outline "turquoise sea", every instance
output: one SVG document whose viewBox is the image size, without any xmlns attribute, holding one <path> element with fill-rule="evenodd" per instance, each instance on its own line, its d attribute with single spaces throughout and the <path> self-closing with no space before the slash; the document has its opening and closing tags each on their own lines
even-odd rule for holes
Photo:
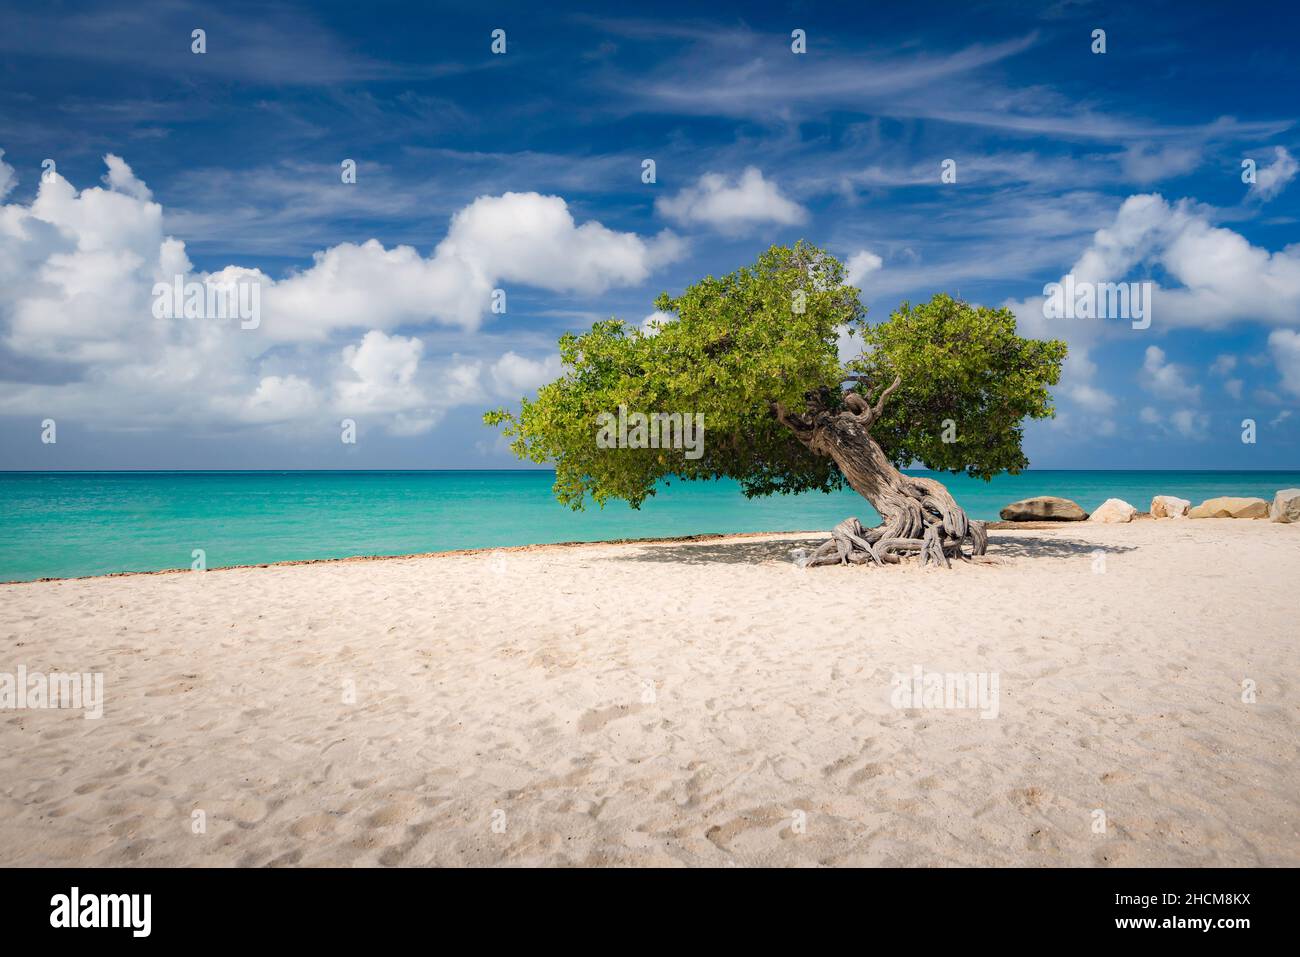
<svg viewBox="0 0 1300 957">
<path fill-rule="evenodd" d="M 746 500 L 733 482 L 674 483 L 635 511 L 620 503 L 575 514 L 557 503 L 550 492 L 554 474 L 543 470 L 513 471 L 102 472 L 0 472 L 0 582 L 190 567 L 192 550 L 204 549 L 208 567 L 365 555 L 393 555 L 456 549 L 567 541 L 676 536 L 701 533 L 826 529 L 851 514 L 870 525 L 879 520 L 868 504 L 853 492 Z M 1146 511 L 1154 494 L 1175 494 L 1196 503 L 1219 494 L 1271 498 L 1277 489 L 1300 486 L 1300 471 L 1030 471 L 988 482 L 933 472 L 975 519 L 994 519 L 1003 505 L 1034 494 L 1062 495 L 1091 510 L 1108 497 L 1119 497 Z"/>
</svg>

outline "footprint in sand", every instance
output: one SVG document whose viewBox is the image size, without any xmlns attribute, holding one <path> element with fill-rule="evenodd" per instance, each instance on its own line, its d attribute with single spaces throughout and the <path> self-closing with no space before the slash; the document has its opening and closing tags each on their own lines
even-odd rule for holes
<svg viewBox="0 0 1300 957">
<path fill-rule="evenodd" d="M 638 713 L 644 709 L 643 704 L 638 703 L 630 705 L 617 705 L 609 708 L 592 710 L 584 714 L 578 722 L 577 729 L 580 734 L 588 734 L 600 730 L 612 721 Z"/>
<path fill-rule="evenodd" d="M 300 818 L 289 827 L 290 834 L 300 839 L 312 839 L 332 834 L 336 826 L 336 819 L 328 813 L 315 813 Z"/>
</svg>

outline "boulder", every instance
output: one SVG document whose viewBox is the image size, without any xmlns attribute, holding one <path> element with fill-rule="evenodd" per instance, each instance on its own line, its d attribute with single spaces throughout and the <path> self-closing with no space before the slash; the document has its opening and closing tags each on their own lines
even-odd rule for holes
<svg viewBox="0 0 1300 957">
<path fill-rule="evenodd" d="M 1068 499 L 1051 496 L 1037 496 L 1014 502 L 1000 510 L 1001 520 L 1014 522 L 1027 521 L 1081 521 L 1088 518 L 1088 514 L 1082 510 L 1080 506 Z"/>
<path fill-rule="evenodd" d="M 1089 519 L 1090 522 L 1110 523 L 1124 523 L 1131 522 L 1137 514 L 1137 509 L 1132 505 L 1122 500 L 1115 498 L 1108 499 L 1092 513 Z"/>
<path fill-rule="evenodd" d="M 1191 505 L 1189 500 L 1167 495 L 1156 495 L 1152 500 L 1150 510 L 1152 517 L 1157 519 L 1166 518 L 1182 518 L 1186 517 Z"/>
<path fill-rule="evenodd" d="M 1300 523 L 1300 488 L 1281 489 L 1276 493 L 1269 512 L 1270 521 L 1281 523 Z"/>
<path fill-rule="evenodd" d="M 1269 503 L 1260 498 L 1242 497 L 1218 497 L 1207 500 L 1189 511 L 1189 518 L 1223 518 L 1254 519 L 1267 518 L 1269 514 Z"/>
</svg>

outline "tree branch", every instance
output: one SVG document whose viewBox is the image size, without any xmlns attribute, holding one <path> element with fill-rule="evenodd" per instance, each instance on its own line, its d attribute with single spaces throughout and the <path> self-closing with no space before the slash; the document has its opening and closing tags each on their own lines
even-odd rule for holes
<svg viewBox="0 0 1300 957">
<path fill-rule="evenodd" d="M 843 404 L 849 411 L 860 417 L 871 413 L 871 408 L 869 404 L 858 392 L 852 390 L 848 390 L 843 393 Z"/>
<path fill-rule="evenodd" d="M 813 431 L 813 426 L 808 416 L 789 412 L 779 401 L 769 401 L 769 408 L 773 416 L 783 425 L 790 429 L 800 442 L 807 445 L 811 438 Z"/>
<path fill-rule="evenodd" d="M 887 387 L 884 390 L 878 398 L 876 403 L 872 410 L 872 415 L 873 421 L 878 418 L 882 413 L 885 402 L 888 397 L 901 383 L 901 377 L 896 375 L 892 383 Z"/>
</svg>

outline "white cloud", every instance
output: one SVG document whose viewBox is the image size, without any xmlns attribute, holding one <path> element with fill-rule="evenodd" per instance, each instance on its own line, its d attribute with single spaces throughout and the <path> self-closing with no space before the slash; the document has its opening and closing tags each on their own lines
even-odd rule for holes
<svg viewBox="0 0 1300 957">
<path fill-rule="evenodd" d="M 1282 386 L 1288 391 L 1300 397 L 1300 332 L 1290 329 L 1278 329 L 1269 334 L 1268 344 L 1271 354 L 1282 381 Z"/>
<path fill-rule="evenodd" d="M 1225 376 L 1232 372 L 1236 367 L 1238 363 L 1237 357 L 1230 354 L 1219 354 L 1211 365 L 1210 368 L 1211 373 L 1220 376 Z"/>
<path fill-rule="evenodd" d="M 252 394 L 237 400 L 222 399 L 221 404 L 232 411 L 232 418 L 245 423 L 261 424 L 289 422 L 310 416 L 319 407 L 320 397 L 315 387 L 308 381 L 295 375 L 280 376 L 271 375 L 262 378 Z"/>
<path fill-rule="evenodd" d="M 263 279 L 264 329 L 267 336 L 286 341 L 325 340 L 334 330 L 367 327 L 389 329 L 405 325 L 437 323 L 475 329 L 488 304 L 494 279 L 470 263 L 457 263 L 450 257 L 425 258 L 409 245 L 388 249 L 373 239 L 360 244 L 344 243 L 315 254 L 313 266 L 278 282 Z"/>
<path fill-rule="evenodd" d="M 1300 166 L 1284 147 L 1274 147 L 1274 161 L 1267 166 L 1259 167 L 1256 172 L 1256 180 L 1249 190 L 1249 195 L 1263 201 L 1267 201 L 1278 195 L 1295 176 Z"/>
<path fill-rule="evenodd" d="M 1116 423 L 1109 417 L 1118 403 L 1114 395 L 1094 383 L 1097 367 L 1091 358 L 1087 343 L 1071 343 L 1063 366 L 1060 380 L 1054 394 L 1058 398 L 1063 397 L 1079 407 L 1086 415 L 1078 416 L 1058 411 L 1059 429 L 1082 436 L 1091 433 L 1108 437 L 1116 431 Z M 1024 308 L 1024 304 L 1015 304 L 1016 308 Z"/>
<path fill-rule="evenodd" d="M 882 268 L 883 261 L 880 256 L 867 250 L 860 250 L 848 258 L 846 262 L 846 279 L 849 284 L 861 288 L 862 282 L 871 275 Z"/>
<path fill-rule="evenodd" d="M 1206 438 L 1209 422 L 1209 415 L 1193 409 L 1180 408 L 1168 413 L 1159 413 L 1148 405 L 1141 410 L 1139 417 L 1142 422 L 1158 427 L 1163 432 L 1194 440 L 1200 440 Z"/>
<path fill-rule="evenodd" d="M 661 215 L 684 226 L 705 225 L 729 234 L 738 235 L 758 225 L 772 223 L 784 225 L 796 225 L 807 221 L 808 213 L 804 208 L 782 195 L 776 183 L 766 180 L 759 169 L 751 166 L 745 169 L 733 184 L 722 174 L 706 173 L 693 185 L 685 188 L 675 196 L 660 198 L 655 207 Z"/>
<path fill-rule="evenodd" d="M 1194 147 L 1175 144 L 1158 146 L 1150 143 L 1128 145 L 1119 157 L 1120 168 L 1128 179 L 1144 184 L 1152 183 L 1165 178 L 1184 174 L 1196 168 L 1202 159 L 1202 150 Z"/>
<path fill-rule="evenodd" d="M 1186 371 L 1184 367 L 1167 361 L 1164 351 L 1156 346 L 1150 346 L 1146 349 L 1141 379 L 1143 387 L 1158 397 L 1177 401 L 1198 402 L 1200 397 L 1200 386 L 1192 386 L 1186 380 Z"/>
<path fill-rule="evenodd" d="M 1227 228 L 1212 226 L 1202 209 L 1186 199 L 1172 204 L 1156 193 L 1128 196 L 1108 226 L 1098 230 L 1068 272 L 1077 283 L 1145 282 L 1153 269 L 1160 269 L 1177 284 L 1165 287 L 1153 282 L 1150 316 L 1153 332 L 1185 326 L 1216 329 L 1241 321 L 1281 324 L 1291 323 L 1300 312 L 1300 243 L 1273 252 L 1251 245 L 1243 236 Z M 1109 320 L 1068 320 L 1044 318 L 1042 296 L 1004 303 L 1015 312 L 1021 334 L 1037 338 L 1064 338 L 1074 352 L 1078 345 L 1089 346 L 1101 338 L 1131 335 L 1130 322 Z"/>
<path fill-rule="evenodd" d="M 1176 431 L 1184 437 L 1200 439 L 1205 437 L 1208 424 L 1208 415 L 1191 409 L 1176 409 L 1170 417 Z"/>
<path fill-rule="evenodd" d="M 1117 401 L 1115 397 L 1108 392 L 1098 387 L 1085 383 L 1077 383 L 1066 388 L 1067 394 L 1074 402 L 1090 412 L 1099 413 L 1109 413 L 1115 408 Z"/>
<path fill-rule="evenodd" d="M 1239 321 L 1289 324 L 1300 311 L 1300 243 L 1272 253 L 1250 244 L 1238 232 L 1211 225 L 1201 209 L 1187 199 L 1171 204 L 1157 194 L 1141 194 L 1125 199 L 1109 225 L 1097 231 L 1069 271 L 1077 282 L 1143 281 L 1152 267 L 1160 269 L 1182 286 L 1153 289 L 1152 332 L 1183 326 L 1218 328 Z M 1094 408 L 1106 406 L 1106 400 L 1091 393 L 1095 368 L 1086 352 L 1102 339 L 1133 335 L 1130 323 L 1107 320 L 1061 320 L 1044 318 L 1042 296 L 1003 303 L 1016 314 L 1019 334 L 1035 338 L 1062 338 L 1070 344 L 1057 393 Z M 1188 383 L 1186 370 L 1166 363 L 1162 349 L 1147 350 L 1143 384 L 1154 393 L 1175 401 L 1198 402 L 1200 387 Z M 1212 370 L 1225 377 L 1236 365 L 1235 358 L 1219 356 Z M 1238 379 L 1227 379 L 1223 386 L 1230 396 L 1240 397 L 1243 383 Z"/>
<path fill-rule="evenodd" d="M 359 245 L 344 243 L 316 255 L 314 266 L 279 283 L 264 281 L 267 334 L 282 339 L 323 338 L 331 329 L 364 326 L 384 329 L 434 322 L 473 330 L 489 307 L 492 290 L 516 283 L 557 292 L 596 295 L 616 286 L 636 286 L 647 280 L 654 269 L 680 258 L 686 247 L 681 239 L 666 231 L 651 239 L 614 231 L 593 220 L 577 226 L 563 198 L 532 193 L 506 193 L 501 196 L 482 196 L 453 216 L 447 236 L 427 259 L 407 245 L 387 249 L 375 239 Z"/>
<path fill-rule="evenodd" d="M 152 198 L 152 194 L 146 185 L 135 176 L 130 166 L 120 157 L 109 152 L 103 159 L 107 167 L 107 173 L 101 180 L 115 192 L 123 193 L 143 202 L 149 202 Z"/>
<path fill-rule="evenodd" d="M 335 382 L 337 408 L 342 412 L 360 414 L 376 412 L 404 411 L 425 403 L 427 399 L 415 380 L 424 344 L 414 337 L 389 336 L 378 330 L 372 330 L 365 335 L 359 344 L 349 345 L 342 350 L 342 362 L 346 374 Z"/>
<path fill-rule="evenodd" d="M 616 286 L 635 286 L 645 281 L 653 269 L 679 259 L 685 252 L 685 243 L 669 231 L 647 241 L 634 234 L 615 232 L 592 220 L 578 227 L 561 197 L 507 192 L 501 196 L 481 196 L 453 217 L 448 235 L 436 252 L 475 265 L 500 279 L 554 291 L 596 295 Z"/>
<path fill-rule="evenodd" d="M 452 217 L 447 235 L 428 257 L 407 246 L 386 247 L 374 240 L 336 245 L 317 253 L 311 266 L 278 281 L 254 269 L 231 265 L 211 273 L 195 272 L 181 240 L 165 235 L 163 209 L 125 161 L 109 154 L 104 184 L 77 191 L 61 174 L 42 179 L 30 204 L 0 205 L 0 347 L 12 360 L 35 360 L 59 371 L 45 382 L 0 382 L 0 414 L 62 415 L 113 428 L 183 422 L 190 425 L 323 423 L 339 408 L 378 418 L 389 431 L 410 435 L 430 428 L 451 405 L 485 400 L 482 358 L 429 363 L 419 337 L 395 334 L 443 324 L 473 332 L 487 312 L 492 289 L 515 284 L 586 296 L 644 282 L 655 268 L 682 255 L 685 244 L 668 231 L 650 239 L 573 219 L 563 198 L 527 192 L 480 197 Z M 261 323 L 256 329 L 241 329 L 238 320 L 154 318 L 153 284 L 185 281 L 250 280 L 261 288 Z M 493 383 L 516 385 L 551 368 L 549 359 L 509 355 L 493 366 Z"/>
<path fill-rule="evenodd" d="M 508 350 L 490 368 L 491 377 L 498 393 L 507 398 L 517 399 L 525 393 L 531 393 L 541 386 L 557 379 L 561 375 L 562 367 L 559 354 L 550 355 L 540 360 L 532 360 Z"/>
<path fill-rule="evenodd" d="M 1300 243 L 1272 253 L 1250 244 L 1243 236 L 1229 229 L 1213 226 L 1199 209 L 1186 199 L 1172 205 L 1155 193 L 1131 196 L 1121 206 L 1112 224 L 1098 231 L 1071 271 L 1077 281 L 1136 281 L 1143 278 L 1138 267 L 1155 266 L 1164 270 L 1180 286 L 1154 288 L 1153 326 L 1164 329 L 1182 325 L 1216 329 L 1244 319 L 1278 324 L 1292 321 L 1300 308 Z"/>
<path fill-rule="evenodd" d="M 334 382 L 335 414 L 354 417 L 378 417 L 386 431 L 396 436 L 410 436 L 424 433 L 434 427 L 451 407 L 487 401 L 488 395 L 482 384 L 483 362 L 455 357 L 438 368 L 429 368 L 423 360 L 424 344 L 418 338 L 391 335 L 371 329 L 359 343 L 347 345 L 342 351 L 339 372 Z M 507 359 L 504 368 L 510 368 L 513 363 Z"/>
<path fill-rule="evenodd" d="M 1210 374 L 1224 378 L 1223 389 L 1228 395 L 1235 399 L 1241 399 L 1244 383 L 1242 379 L 1230 377 L 1232 372 L 1238 367 L 1239 361 L 1237 356 L 1225 353 L 1217 355 L 1209 368 Z"/>
</svg>

